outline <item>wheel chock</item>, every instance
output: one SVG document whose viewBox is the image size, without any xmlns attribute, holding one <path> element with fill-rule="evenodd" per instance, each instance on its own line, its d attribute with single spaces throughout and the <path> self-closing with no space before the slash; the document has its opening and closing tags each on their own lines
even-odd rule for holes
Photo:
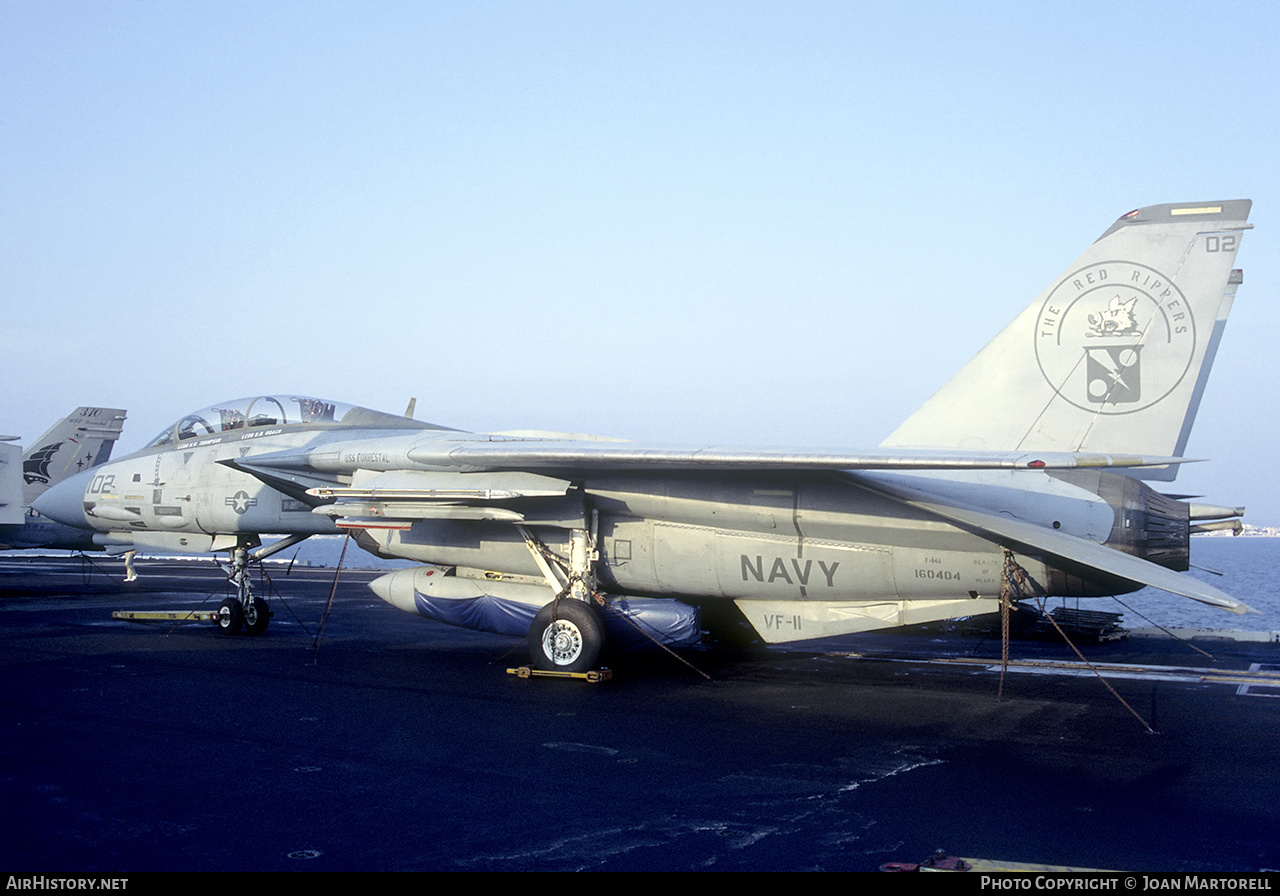
<svg viewBox="0 0 1280 896">
<path fill-rule="evenodd" d="M 581 680 L 592 683 L 598 683 L 611 680 L 612 676 L 611 669 L 605 668 L 583 672 L 576 672 L 546 671 L 534 669 L 529 666 L 521 666 L 507 669 L 507 674 L 516 676 L 523 679 L 538 677 Z"/>
<path fill-rule="evenodd" d="M 204 610 L 198 611 L 182 610 L 180 611 L 112 611 L 112 619 L 140 622 L 208 622 L 217 623 L 218 610 Z"/>
</svg>

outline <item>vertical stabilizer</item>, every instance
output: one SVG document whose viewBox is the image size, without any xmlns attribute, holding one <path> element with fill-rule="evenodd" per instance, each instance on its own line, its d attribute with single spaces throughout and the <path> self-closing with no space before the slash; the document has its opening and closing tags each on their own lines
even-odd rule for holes
<svg viewBox="0 0 1280 896">
<path fill-rule="evenodd" d="M 1024 311 L 884 442 L 883 446 L 1180 455 L 1185 445 L 1240 276 L 1232 269 L 1251 206 L 1249 199 L 1151 206 L 1123 215 Z M 1177 469 L 1144 471 L 1144 478 L 1172 478 Z"/>
<path fill-rule="evenodd" d="M 30 446 L 22 459 L 22 487 L 23 503 L 29 505 L 50 486 L 73 474 L 106 461 L 123 428 L 126 412 L 121 409 L 81 407 L 55 424 Z"/>
</svg>

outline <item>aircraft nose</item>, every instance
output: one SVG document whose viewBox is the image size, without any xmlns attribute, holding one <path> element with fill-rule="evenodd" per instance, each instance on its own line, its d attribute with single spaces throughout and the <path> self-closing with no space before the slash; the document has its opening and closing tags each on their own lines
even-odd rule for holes
<svg viewBox="0 0 1280 896">
<path fill-rule="evenodd" d="M 84 497 L 85 491 L 93 475 L 92 471 L 84 471 L 55 484 L 33 501 L 32 508 L 42 515 L 65 525 L 86 529 L 94 528 L 88 521 L 84 511 Z"/>
</svg>

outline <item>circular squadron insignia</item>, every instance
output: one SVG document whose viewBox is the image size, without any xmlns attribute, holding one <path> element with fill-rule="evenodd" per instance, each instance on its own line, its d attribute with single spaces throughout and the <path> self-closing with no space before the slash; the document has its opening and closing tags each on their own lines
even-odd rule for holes
<svg viewBox="0 0 1280 896">
<path fill-rule="evenodd" d="M 1197 340 L 1192 312 L 1180 290 L 1167 277 L 1146 266 L 1130 262 L 1102 262 L 1081 269 L 1067 276 L 1052 290 L 1042 306 L 1035 330 L 1035 351 L 1040 370 L 1056 394 L 1077 407 L 1094 413 L 1119 414 L 1137 412 L 1161 401 L 1175 389 L 1189 370 Z"/>
</svg>

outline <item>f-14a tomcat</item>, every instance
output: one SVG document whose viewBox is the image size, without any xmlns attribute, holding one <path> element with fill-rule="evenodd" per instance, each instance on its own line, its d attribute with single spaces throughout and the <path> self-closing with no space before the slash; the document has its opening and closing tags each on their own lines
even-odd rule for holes
<svg viewBox="0 0 1280 896">
<path fill-rule="evenodd" d="M 241 570 L 260 533 L 288 534 L 261 554 L 315 533 L 352 532 L 363 548 L 425 564 L 384 575 L 372 588 L 396 607 L 449 623 L 528 637 L 536 666 L 573 672 L 594 666 L 606 637 L 640 628 L 670 643 L 699 635 L 699 609 L 727 608 L 736 625 L 745 619 L 766 642 L 788 642 L 994 611 L 1012 564 L 1022 585 L 1038 594 L 1087 597 L 1124 593 L 1147 585 L 1236 612 L 1249 609 L 1218 589 L 1186 576 L 1191 530 L 1233 523 L 1242 510 L 1191 503 L 1146 484 L 1174 479 L 1238 283 L 1234 262 L 1252 203 L 1236 200 L 1151 206 L 1123 215 L 1009 325 L 876 449 L 864 451 L 651 446 L 568 434 L 464 432 L 322 399 L 282 395 L 223 402 L 181 418 L 142 449 L 50 488 L 35 508 L 58 521 L 95 531 L 99 543 L 151 549 L 230 552 Z M 259 598 L 243 593 L 223 609 L 224 628 L 262 630 L 267 613 Z"/>
</svg>

